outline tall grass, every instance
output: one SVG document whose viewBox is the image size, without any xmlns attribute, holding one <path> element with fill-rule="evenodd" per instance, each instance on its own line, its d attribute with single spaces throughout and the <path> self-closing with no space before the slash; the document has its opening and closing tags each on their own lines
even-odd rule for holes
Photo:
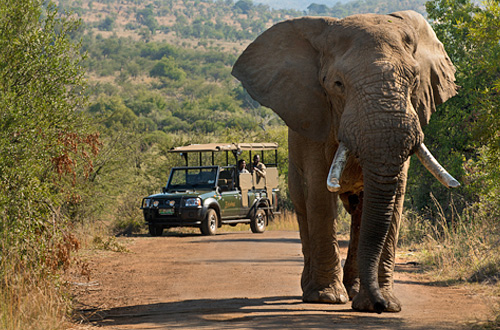
<svg viewBox="0 0 500 330">
<path fill-rule="evenodd" d="M 2 289 L 0 293 L 0 328 L 6 330 L 34 330 L 49 329 L 54 330 L 61 329 L 65 329 L 68 324 L 68 317 L 70 309 L 70 302 L 66 295 L 61 294 L 61 287 L 57 287 L 51 279 L 40 277 L 32 277 L 33 274 L 25 273 L 18 273 L 17 276 L 10 276 L 6 275 L 1 279 L 2 283 Z"/>
<path fill-rule="evenodd" d="M 65 329 L 68 323 L 71 304 L 66 288 L 60 277 L 65 269 L 70 265 L 70 253 L 79 247 L 79 243 L 75 236 L 68 234 L 57 236 L 43 235 L 39 234 L 35 241 L 25 240 L 14 245 L 6 246 L 3 240 L 1 245 L 3 258 L 0 259 L 0 329 L 11 330 Z"/>
<path fill-rule="evenodd" d="M 420 251 L 420 261 L 425 268 L 433 272 L 438 279 L 445 281 L 459 281 L 497 283 L 500 279 L 500 225 L 494 211 L 489 212 L 486 205 L 477 205 L 467 208 L 461 215 L 454 211 L 452 219 L 447 219 L 434 197 L 433 200 L 439 211 L 435 217 L 425 217 L 415 213 L 407 212 L 404 217 L 400 237 L 400 244 Z"/>
<path fill-rule="evenodd" d="M 295 212 L 285 210 L 280 214 L 276 215 L 272 221 L 270 221 L 267 230 L 274 231 L 298 231 L 299 227 Z"/>
<path fill-rule="evenodd" d="M 424 268 L 439 281 L 450 283 L 478 283 L 489 286 L 486 291 L 491 294 L 497 303 L 492 306 L 493 318 L 485 323 L 476 325 L 474 329 L 500 329 L 500 304 L 498 298 L 500 291 L 500 206 L 484 200 L 468 207 L 460 215 L 454 208 L 451 218 L 446 218 L 445 214 L 436 199 L 431 196 L 439 212 L 432 217 L 426 217 L 415 213 L 407 212 L 404 217 L 400 235 L 400 245 L 420 251 L 416 254 Z"/>
</svg>

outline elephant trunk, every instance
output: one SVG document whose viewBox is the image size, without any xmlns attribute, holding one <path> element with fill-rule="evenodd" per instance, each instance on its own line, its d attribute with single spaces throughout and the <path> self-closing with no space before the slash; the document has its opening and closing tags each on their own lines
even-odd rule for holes
<svg viewBox="0 0 500 330">
<path fill-rule="evenodd" d="M 358 262 L 360 281 L 362 287 L 366 290 L 376 312 L 380 313 L 387 308 L 387 304 L 380 291 L 378 277 L 379 260 L 381 255 L 390 226 L 394 210 L 395 199 L 398 187 L 399 167 L 394 166 L 391 175 L 387 168 L 381 173 L 374 172 L 368 163 L 363 169 L 364 181 L 364 197 L 361 226 L 358 250 Z"/>
</svg>

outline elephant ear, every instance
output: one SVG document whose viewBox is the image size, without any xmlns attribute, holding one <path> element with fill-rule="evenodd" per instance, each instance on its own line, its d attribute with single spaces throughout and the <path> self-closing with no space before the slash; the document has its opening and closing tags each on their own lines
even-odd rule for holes
<svg viewBox="0 0 500 330">
<path fill-rule="evenodd" d="M 454 82 L 455 78 L 454 74 L 456 70 L 453 64 L 447 54 L 442 44 L 438 39 L 435 33 L 423 16 L 413 11 L 404 11 L 391 14 L 391 15 L 402 19 L 416 30 L 418 37 L 416 52 L 415 57 L 420 67 L 420 84 L 412 96 L 412 103 L 418 114 L 421 126 L 428 124 L 430 117 L 436 110 L 436 106 L 446 101 L 457 93 L 457 87 Z"/>
<path fill-rule="evenodd" d="M 331 118 L 328 99 L 319 81 L 320 54 L 314 42 L 331 22 L 336 19 L 304 17 L 278 23 L 259 36 L 254 42 L 250 44 L 238 59 L 233 67 L 232 74 L 241 81 L 243 86 L 253 98 L 261 104 L 274 110 L 285 122 L 291 129 L 311 139 L 318 141 L 325 141 L 329 133 Z"/>
</svg>

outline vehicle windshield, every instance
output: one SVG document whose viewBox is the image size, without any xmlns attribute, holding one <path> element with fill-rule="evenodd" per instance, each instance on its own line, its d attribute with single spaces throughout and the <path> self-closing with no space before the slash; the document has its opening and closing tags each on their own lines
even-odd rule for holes
<svg viewBox="0 0 500 330">
<path fill-rule="evenodd" d="M 188 190 L 195 190 L 199 189 L 208 190 L 215 189 L 217 173 L 218 166 L 211 167 L 206 167 L 174 168 L 171 173 L 169 182 L 167 188 L 168 191 Z"/>
</svg>

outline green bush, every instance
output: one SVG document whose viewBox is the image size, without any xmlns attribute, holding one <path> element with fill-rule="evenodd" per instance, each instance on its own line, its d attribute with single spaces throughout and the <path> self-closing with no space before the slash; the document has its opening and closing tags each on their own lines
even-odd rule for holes
<svg viewBox="0 0 500 330">
<path fill-rule="evenodd" d="M 80 111 L 85 101 L 83 94 L 85 83 L 79 44 L 72 41 L 71 32 L 77 30 L 79 22 L 58 13 L 54 4 L 38 0 L 5 0 L 0 8 L 0 95 L 0 198 L 0 327 L 6 329 L 63 328 L 69 304 L 63 297 L 63 292 L 57 289 L 59 274 L 69 266 L 71 252 L 79 247 L 79 242 L 70 232 L 67 223 L 74 206 L 80 199 L 78 192 L 79 183 L 92 172 L 92 159 L 99 149 L 98 134 L 92 134 L 85 123 L 86 118 Z"/>
</svg>

